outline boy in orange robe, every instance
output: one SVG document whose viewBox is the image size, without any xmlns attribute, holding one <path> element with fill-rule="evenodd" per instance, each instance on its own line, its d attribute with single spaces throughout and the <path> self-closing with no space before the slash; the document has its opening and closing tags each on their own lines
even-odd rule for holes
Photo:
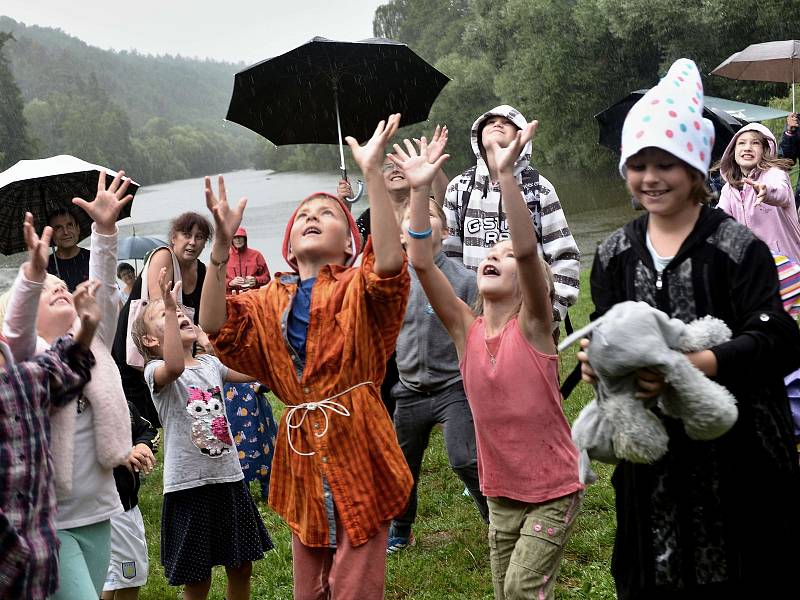
<svg viewBox="0 0 800 600">
<path fill-rule="evenodd" d="M 202 292 L 200 319 L 222 362 L 266 384 L 287 406 L 276 444 L 268 504 L 285 519 L 293 532 L 294 597 L 298 600 L 337 599 L 382 600 L 384 591 L 386 548 L 389 521 L 404 510 L 413 481 L 379 392 L 388 356 L 392 354 L 405 312 L 410 282 L 397 224 L 382 178 L 383 149 L 398 127 L 399 114 L 380 124 L 364 148 L 351 138 L 346 138 L 365 178 L 370 200 L 372 238 L 367 242 L 360 268 L 351 266 L 360 249 L 360 237 L 351 214 L 333 194 L 315 193 L 301 202 L 287 225 L 283 253 L 295 273 L 277 275 L 265 288 L 225 299 L 225 270 L 231 238 L 240 224 L 246 199 L 234 211 L 227 203 L 223 178 L 219 177 L 219 200 L 206 178 L 206 200 L 218 227 Z"/>
</svg>

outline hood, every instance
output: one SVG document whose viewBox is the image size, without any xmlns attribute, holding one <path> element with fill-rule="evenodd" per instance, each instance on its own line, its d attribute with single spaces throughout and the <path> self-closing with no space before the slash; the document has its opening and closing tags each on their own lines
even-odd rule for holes
<svg viewBox="0 0 800 600">
<path fill-rule="evenodd" d="M 245 237 L 245 242 L 244 246 L 240 249 L 233 245 L 233 239 L 231 242 L 230 252 L 238 254 L 240 252 L 244 252 L 248 249 L 247 240 L 247 232 L 245 228 L 239 227 L 235 233 L 233 237 Z"/>
<path fill-rule="evenodd" d="M 351 266 L 355 261 L 362 248 L 362 239 L 355 220 L 350 211 L 340 199 L 336 196 L 326 192 L 316 192 L 308 196 L 301 201 L 290 217 L 285 229 L 282 249 L 282 253 L 287 263 L 296 273 L 298 270 L 296 260 L 289 260 L 289 246 L 291 229 L 295 219 L 296 214 L 300 207 L 308 200 L 315 197 L 326 197 L 334 200 L 340 207 L 348 221 L 351 237 L 351 246 L 353 251 L 346 263 L 346 266 Z"/>
<path fill-rule="evenodd" d="M 739 136 L 743 133 L 749 131 L 755 131 L 762 134 L 768 139 L 769 151 L 772 156 L 777 156 L 777 144 L 776 139 L 772 132 L 766 127 L 759 123 L 751 123 L 741 128 L 733 137 L 727 146 L 720 161 L 720 173 L 723 180 L 728 181 L 727 174 L 730 173 L 734 163 L 734 149 Z"/>
<path fill-rule="evenodd" d="M 472 126 L 470 136 L 472 150 L 476 158 L 477 163 L 476 176 L 481 176 L 488 177 L 489 174 L 488 167 L 481 153 L 480 138 L 481 125 L 491 116 L 501 116 L 506 118 L 514 124 L 518 129 L 522 130 L 528 123 L 524 116 L 516 109 L 508 105 L 500 105 L 484 113 L 476 119 Z M 532 144 L 529 140 L 523 148 L 517 160 L 514 165 L 513 173 L 515 176 L 522 172 L 530 163 L 532 148 Z"/>
</svg>

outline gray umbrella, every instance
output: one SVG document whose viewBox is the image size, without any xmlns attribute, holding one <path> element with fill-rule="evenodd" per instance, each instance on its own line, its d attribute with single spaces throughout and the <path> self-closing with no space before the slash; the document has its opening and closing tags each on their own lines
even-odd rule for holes
<svg viewBox="0 0 800 600">
<path fill-rule="evenodd" d="M 743 50 L 732 55 L 711 72 L 714 74 L 732 79 L 788 83 L 792 85 L 792 112 L 796 112 L 794 87 L 796 82 L 800 80 L 800 40 L 784 40 L 753 44 Z"/>
<path fill-rule="evenodd" d="M 120 239 L 118 246 L 118 252 L 117 256 L 118 260 L 125 260 L 130 259 L 137 260 L 144 259 L 147 254 L 157 248 L 169 245 L 162 240 L 154 237 L 144 236 L 134 236 L 136 235 Z"/>
</svg>

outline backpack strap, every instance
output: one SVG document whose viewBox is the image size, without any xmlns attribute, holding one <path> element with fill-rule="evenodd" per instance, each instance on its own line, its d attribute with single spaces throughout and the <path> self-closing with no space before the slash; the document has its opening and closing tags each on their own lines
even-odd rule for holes
<svg viewBox="0 0 800 600">
<path fill-rule="evenodd" d="M 461 201 L 458 212 L 457 231 L 463 245 L 465 239 L 464 228 L 465 219 L 470 197 L 476 181 L 476 167 L 472 167 L 470 170 L 471 174 L 469 183 L 466 189 L 461 194 Z"/>
</svg>

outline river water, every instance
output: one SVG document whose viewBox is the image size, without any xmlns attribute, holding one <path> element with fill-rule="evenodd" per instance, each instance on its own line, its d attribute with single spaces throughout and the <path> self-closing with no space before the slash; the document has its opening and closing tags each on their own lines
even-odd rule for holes
<svg viewBox="0 0 800 600">
<path fill-rule="evenodd" d="M 288 269 L 280 252 L 285 225 L 298 201 L 314 191 L 334 191 L 339 178 L 337 173 L 307 173 L 245 170 L 224 174 L 230 202 L 234 203 L 243 195 L 249 199 L 242 226 L 247 229 L 249 246 L 262 252 L 272 273 Z M 543 174 L 554 184 L 562 203 L 570 227 L 582 253 L 584 267 L 589 267 L 597 244 L 620 225 L 635 216 L 621 179 L 599 180 L 576 176 L 575 171 L 562 173 L 544 170 Z M 138 191 L 133 202 L 131 217 L 119 223 L 121 236 L 138 235 L 159 237 L 166 240 L 170 219 L 183 212 L 192 210 L 207 214 L 201 177 L 143 187 Z M 25 253 L 3 258 L 0 264 L 0 292 L 8 287 L 16 274 L 16 268 L 25 258 Z M 368 205 L 363 199 L 352 208 L 359 215 Z M 201 258 L 207 263 L 208 247 Z M 88 246 L 88 239 L 80 244 Z"/>
</svg>

